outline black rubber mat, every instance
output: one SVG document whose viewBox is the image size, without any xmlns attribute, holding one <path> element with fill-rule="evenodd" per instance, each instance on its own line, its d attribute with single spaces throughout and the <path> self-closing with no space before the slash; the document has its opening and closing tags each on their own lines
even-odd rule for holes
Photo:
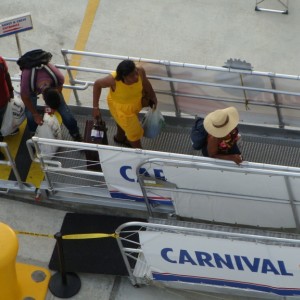
<svg viewBox="0 0 300 300">
<path fill-rule="evenodd" d="M 62 239 L 64 262 L 64 272 L 76 272 L 104 274 L 126 276 L 128 275 L 116 238 L 110 237 L 108 238 L 84 239 L 66 240 Z M 136 221 L 147 222 L 143 219 L 135 219 L 124 217 L 109 216 L 85 214 L 71 213 L 67 213 L 64 219 L 61 230 L 61 235 L 89 233 L 114 233 L 118 226 L 127 222 Z M 49 263 L 49 268 L 52 270 L 60 271 L 57 247 L 56 245 Z M 137 235 L 132 238 L 138 239 Z"/>
</svg>

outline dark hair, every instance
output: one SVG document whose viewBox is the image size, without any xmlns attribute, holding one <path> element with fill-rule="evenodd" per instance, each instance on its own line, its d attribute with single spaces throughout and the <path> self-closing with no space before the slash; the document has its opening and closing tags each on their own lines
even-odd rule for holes
<svg viewBox="0 0 300 300">
<path fill-rule="evenodd" d="M 120 80 L 124 81 L 124 77 L 125 77 L 134 71 L 136 67 L 135 63 L 131 60 L 124 60 L 118 65 L 116 70 L 117 74 L 115 79 L 119 81 Z"/>
<path fill-rule="evenodd" d="M 57 89 L 52 87 L 48 87 L 43 91 L 43 95 L 46 105 L 47 105 L 51 108 L 56 110 L 59 107 L 62 95 L 61 94 Z"/>
</svg>

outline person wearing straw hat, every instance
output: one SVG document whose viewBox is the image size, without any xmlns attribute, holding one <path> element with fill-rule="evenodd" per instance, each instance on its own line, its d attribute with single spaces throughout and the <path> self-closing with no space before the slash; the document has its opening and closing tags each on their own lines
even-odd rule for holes
<svg viewBox="0 0 300 300">
<path fill-rule="evenodd" d="M 241 153 L 237 145 L 237 142 L 240 136 L 237 126 L 239 122 L 239 113 L 235 107 L 228 107 L 228 108 L 216 110 L 210 113 L 205 117 L 204 122 L 204 127 L 208 134 L 207 139 L 207 145 L 202 150 L 203 155 L 209 157 L 213 158 L 229 160 L 233 161 L 237 164 L 241 164 L 243 160 L 241 154 Z"/>
</svg>

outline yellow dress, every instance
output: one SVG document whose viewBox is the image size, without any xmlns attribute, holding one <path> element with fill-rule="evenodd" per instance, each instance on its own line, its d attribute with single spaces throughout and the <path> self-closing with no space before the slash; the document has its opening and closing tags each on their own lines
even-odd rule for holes
<svg viewBox="0 0 300 300">
<path fill-rule="evenodd" d="M 117 123 L 125 132 L 126 136 L 129 141 L 135 141 L 140 140 L 144 133 L 144 131 L 142 127 L 138 118 L 138 113 L 141 111 L 142 107 L 141 101 L 142 97 L 142 91 L 143 89 L 141 76 L 139 74 L 138 82 L 130 85 L 126 85 L 121 81 L 116 81 L 115 91 L 113 91 L 111 87 L 107 98 L 108 106 L 113 117 Z M 115 79 L 117 73 L 113 71 L 112 75 Z"/>
</svg>

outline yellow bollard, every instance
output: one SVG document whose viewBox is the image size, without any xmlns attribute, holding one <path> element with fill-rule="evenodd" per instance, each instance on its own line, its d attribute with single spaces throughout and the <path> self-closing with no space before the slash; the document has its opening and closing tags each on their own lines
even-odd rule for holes
<svg viewBox="0 0 300 300">
<path fill-rule="evenodd" d="M 8 225 L 0 222 L 0 300 L 24 300 L 26 299 L 43 300 L 47 297 L 48 286 L 51 274 L 48 269 L 36 266 L 16 262 L 19 244 L 16 234 Z"/>
<path fill-rule="evenodd" d="M 20 295 L 21 293 L 17 278 L 16 265 L 16 258 L 18 250 L 18 241 L 15 233 L 9 226 L 5 224 L 0 222 L 0 292 L 1 294 L 0 299 L 12 300 L 16 300 L 20 299 Z"/>
</svg>

